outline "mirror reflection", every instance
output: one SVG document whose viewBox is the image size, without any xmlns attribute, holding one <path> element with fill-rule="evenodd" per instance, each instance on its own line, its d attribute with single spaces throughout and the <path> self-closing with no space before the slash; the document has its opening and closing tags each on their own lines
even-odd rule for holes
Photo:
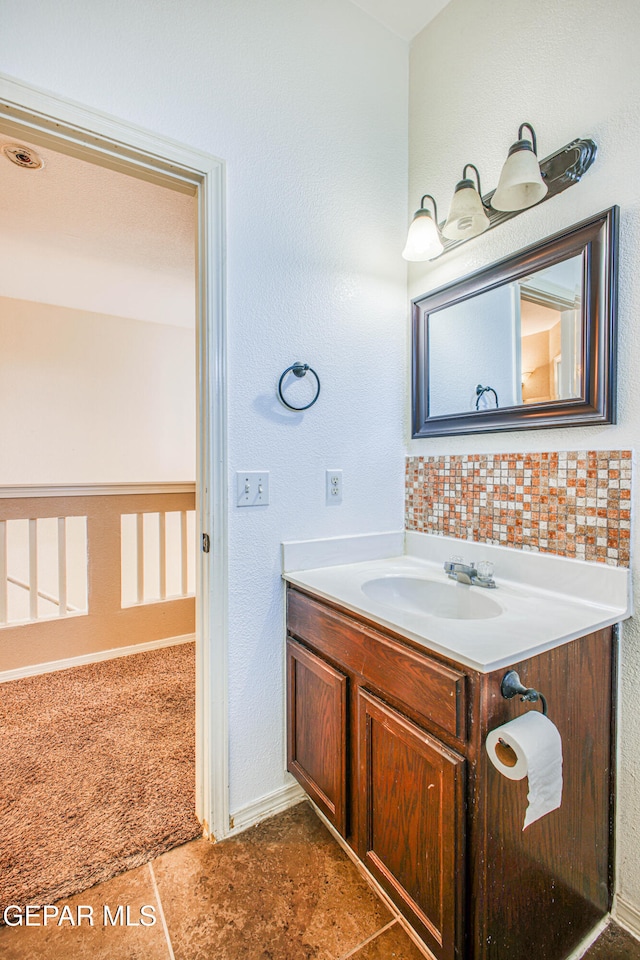
<svg viewBox="0 0 640 960">
<path fill-rule="evenodd" d="M 429 416 L 433 417 L 578 398 L 582 392 L 583 329 L 582 321 L 583 257 L 578 255 L 428 314 L 428 348 Z"/>
</svg>

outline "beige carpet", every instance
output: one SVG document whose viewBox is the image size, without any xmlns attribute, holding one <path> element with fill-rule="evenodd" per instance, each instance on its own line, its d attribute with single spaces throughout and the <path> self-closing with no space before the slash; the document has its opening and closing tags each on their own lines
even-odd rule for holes
<svg viewBox="0 0 640 960">
<path fill-rule="evenodd" d="M 194 700 L 195 688 L 194 643 L 187 644 L 0 684 L 0 911 L 8 904 L 51 903 L 147 861 L 177 845 L 202 834 L 195 815 Z"/>
</svg>

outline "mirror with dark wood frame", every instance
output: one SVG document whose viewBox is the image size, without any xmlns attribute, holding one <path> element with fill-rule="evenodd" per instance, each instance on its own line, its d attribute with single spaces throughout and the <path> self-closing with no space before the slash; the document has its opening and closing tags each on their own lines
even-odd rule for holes
<svg viewBox="0 0 640 960">
<path fill-rule="evenodd" d="M 612 208 L 471 275 L 413 300 L 413 349 L 412 434 L 414 438 L 558 426 L 615 423 L 616 337 L 618 207 Z"/>
</svg>

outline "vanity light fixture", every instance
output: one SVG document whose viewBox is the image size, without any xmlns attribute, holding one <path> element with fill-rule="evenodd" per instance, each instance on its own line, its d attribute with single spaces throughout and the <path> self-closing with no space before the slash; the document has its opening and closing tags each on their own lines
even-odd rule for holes
<svg viewBox="0 0 640 960">
<path fill-rule="evenodd" d="M 547 195 L 548 188 L 542 177 L 537 155 L 537 144 L 535 131 L 529 122 L 525 122 L 519 126 L 518 139 L 510 148 L 502 170 L 498 186 L 491 200 L 491 206 L 497 211 L 520 211 L 537 203 Z M 530 133 L 532 139 L 523 139 L 523 132 L 526 127 Z"/>
<path fill-rule="evenodd" d="M 467 239 L 478 235 L 488 229 L 490 225 L 490 221 L 482 201 L 479 171 L 474 164 L 467 163 L 463 170 L 463 179 L 457 183 L 449 212 L 448 218 L 442 230 L 443 235 L 447 238 L 453 240 Z M 475 172 L 477 187 L 473 180 L 467 178 L 467 171 L 468 167 Z"/>
<path fill-rule="evenodd" d="M 409 229 L 406 243 L 402 255 L 405 260 L 414 262 L 434 259 L 442 253 L 444 248 L 441 239 L 438 225 L 437 205 L 433 196 L 426 194 L 421 198 L 421 206 L 416 212 Z M 423 206 L 427 198 L 433 202 L 433 214 Z"/>
<path fill-rule="evenodd" d="M 457 184 L 448 218 L 443 224 L 438 224 L 435 199 L 429 193 L 422 197 L 421 206 L 414 216 L 402 256 L 409 261 L 433 260 L 441 254 L 517 215 L 535 204 L 544 202 L 580 181 L 595 159 L 598 148 L 592 139 L 575 139 L 538 163 L 536 134 L 530 123 L 520 124 L 517 143 L 513 144 L 502 170 L 498 188 L 482 196 L 477 168 L 471 164 L 466 164 L 463 171 L 463 180 Z M 469 168 L 476 172 L 477 190 L 472 179 L 465 177 Z M 432 200 L 434 213 L 424 207 L 425 199 Z M 522 136 L 527 129 L 528 137 Z"/>
</svg>

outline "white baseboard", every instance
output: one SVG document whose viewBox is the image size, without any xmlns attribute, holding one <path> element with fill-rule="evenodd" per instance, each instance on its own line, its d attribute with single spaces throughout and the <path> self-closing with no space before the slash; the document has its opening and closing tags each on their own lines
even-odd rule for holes
<svg viewBox="0 0 640 960">
<path fill-rule="evenodd" d="M 231 836 L 241 832 L 269 817 L 283 811 L 307 798 L 306 794 L 296 782 L 284 786 L 273 792 L 249 804 L 230 815 L 230 828 L 227 836 Z"/>
<path fill-rule="evenodd" d="M 581 960 L 607 927 L 611 921 L 611 917 L 608 913 L 585 937 L 578 945 L 566 958 L 566 960 Z"/>
<path fill-rule="evenodd" d="M 640 909 L 628 902 L 622 897 L 616 895 L 612 912 L 614 920 L 621 926 L 638 939 L 640 939 Z"/>
<path fill-rule="evenodd" d="M 195 634 L 188 634 L 175 637 L 167 638 L 105 650 L 54 661 L 22 667 L 0 672 L 0 683 L 66 669 L 77 666 L 109 660 L 124 656 L 145 652 L 170 646 L 192 642 L 195 640 Z"/>
</svg>

